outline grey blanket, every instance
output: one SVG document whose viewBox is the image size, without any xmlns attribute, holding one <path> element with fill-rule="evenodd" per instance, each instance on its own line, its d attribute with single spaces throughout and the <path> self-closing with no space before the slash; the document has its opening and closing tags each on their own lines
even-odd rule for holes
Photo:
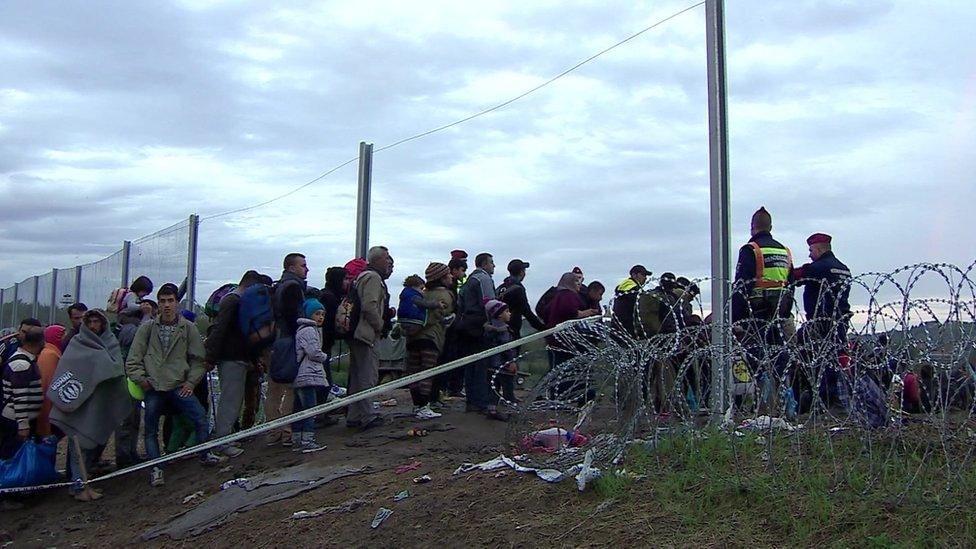
<svg viewBox="0 0 976 549">
<path fill-rule="evenodd" d="M 118 340 L 107 328 L 100 336 L 82 325 L 80 332 L 70 341 L 59 362 L 46 396 L 53 402 L 49 421 L 70 436 L 76 436 L 84 449 L 91 449 L 105 444 L 115 429 L 131 411 L 131 398 L 128 394 Z"/>
</svg>

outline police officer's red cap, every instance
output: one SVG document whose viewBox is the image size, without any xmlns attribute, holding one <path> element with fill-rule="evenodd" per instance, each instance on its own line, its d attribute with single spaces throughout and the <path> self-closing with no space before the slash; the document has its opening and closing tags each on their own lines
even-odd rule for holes
<svg viewBox="0 0 976 549">
<path fill-rule="evenodd" d="M 467 259 L 468 255 L 464 250 L 457 249 L 451 251 L 451 258 L 454 259 L 460 259 L 464 260 Z"/>
<path fill-rule="evenodd" d="M 822 244 L 831 244 L 832 236 L 822 233 L 815 233 L 810 236 L 807 240 L 807 245 Z"/>
</svg>

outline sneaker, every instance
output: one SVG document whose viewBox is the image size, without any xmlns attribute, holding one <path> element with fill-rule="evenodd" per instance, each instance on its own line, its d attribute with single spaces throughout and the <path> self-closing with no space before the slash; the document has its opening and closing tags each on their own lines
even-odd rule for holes
<svg viewBox="0 0 976 549">
<path fill-rule="evenodd" d="M 425 406 L 418 409 L 415 416 L 418 420 L 427 420 L 434 419 L 442 417 L 442 414 L 435 412 L 428 406 Z"/>
<path fill-rule="evenodd" d="M 237 446 L 229 445 L 221 450 L 220 450 L 219 454 L 224 456 L 228 458 L 234 458 L 239 456 L 244 453 L 243 449 Z"/>
<path fill-rule="evenodd" d="M 215 465 L 223 463 L 229 460 L 227 456 L 208 451 L 202 456 L 200 460 L 202 464 L 207 465 Z"/>
<path fill-rule="evenodd" d="M 283 433 L 281 437 L 281 442 L 282 446 L 287 447 L 293 447 L 292 433 Z"/>
<path fill-rule="evenodd" d="M 268 433 L 266 437 L 265 442 L 267 446 L 274 446 L 280 443 L 282 438 L 282 431 L 273 431 Z"/>
<path fill-rule="evenodd" d="M 153 487 L 158 487 L 164 485 L 163 471 L 157 467 L 153 467 L 150 473 L 150 485 Z"/>
<path fill-rule="evenodd" d="M 307 454 L 324 450 L 328 447 L 325 445 L 320 445 L 313 441 L 304 443 L 300 448 L 301 453 Z"/>
</svg>

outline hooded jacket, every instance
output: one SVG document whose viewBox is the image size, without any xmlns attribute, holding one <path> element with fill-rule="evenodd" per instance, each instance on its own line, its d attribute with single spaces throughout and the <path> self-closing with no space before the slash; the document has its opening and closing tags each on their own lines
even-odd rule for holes
<svg viewBox="0 0 976 549">
<path fill-rule="evenodd" d="M 178 316 L 176 329 L 171 339 L 169 348 L 163 350 L 160 335 L 160 318 L 139 327 L 129 353 L 125 366 L 126 374 L 137 384 L 147 379 L 155 391 L 169 391 L 177 388 L 185 382 L 195 386 L 202 378 L 206 371 L 204 363 L 205 350 L 202 339 L 196 327 L 182 316 Z"/>
<path fill-rule="evenodd" d="M 37 360 L 40 376 L 42 393 L 46 393 L 54 377 L 58 363 L 62 355 L 60 348 L 56 344 L 46 343 L 45 347 L 38 356 Z M 40 436 L 46 436 L 51 434 L 49 418 L 52 405 L 50 399 L 45 397 L 39 414 L 37 418 L 35 431 Z"/>
<path fill-rule="evenodd" d="M 101 335 L 96 334 L 83 325 L 77 335 L 73 337 L 58 363 L 57 369 L 47 393 L 52 405 L 49 422 L 69 435 L 77 437 L 82 448 L 91 449 L 105 444 L 115 429 L 131 411 L 131 400 L 126 385 L 119 344 L 115 336 L 106 328 Z"/>
<path fill-rule="evenodd" d="M 329 387 L 324 366 L 329 356 L 322 350 L 321 337 L 321 330 L 313 320 L 306 318 L 299 318 L 297 322 L 298 328 L 295 338 L 296 344 L 296 355 L 299 361 L 298 373 L 293 383 L 293 387 Z"/>
</svg>

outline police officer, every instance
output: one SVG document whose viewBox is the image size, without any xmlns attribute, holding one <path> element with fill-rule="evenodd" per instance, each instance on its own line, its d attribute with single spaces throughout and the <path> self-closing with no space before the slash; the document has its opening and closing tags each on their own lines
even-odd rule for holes
<svg viewBox="0 0 976 549">
<path fill-rule="evenodd" d="M 751 240 L 740 248 L 733 287 L 732 306 L 732 317 L 733 323 L 747 318 L 768 321 L 789 316 L 792 305 L 792 289 L 788 286 L 793 280 L 792 272 L 793 268 L 792 256 L 789 248 L 774 239 L 771 234 L 772 225 L 771 216 L 766 208 L 762 207 L 753 214 L 751 222 Z"/>
<path fill-rule="evenodd" d="M 740 338 L 746 351 L 746 361 L 757 381 L 765 386 L 774 379 L 778 385 L 789 384 L 788 355 L 783 350 L 793 304 L 793 264 L 791 250 L 771 236 L 772 224 L 771 214 L 762 207 L 753 214 L 751 221 L 751 239 L 740 248 L 733 287 L 732 306 L 733 331 Z M 769 384 L 769 391 L 763 390 L 771 398 L 762 402 L 771 409 L 777 409 L 776 398 L 780 388 Z M 736 396 L 737 406 L 743 397 Z"/>
<path fill-rule="evenodd" d="M 804 286 L 803 301 L 807 322 L 804 327 L 811 337 L 814 333 L 820 337 L 835 337 L 835 343 L 842 344 L 847 342 L 846 337 L 850 315 L 850 307 L 849 300 L 851 273 L 848 267 L 836 258 L 831 247 L 832 237 L 822 233 L 815 233 L 807 239 L 812 262 L 804 265 L 796 270 L 797 284 Z"/>
</svg>

